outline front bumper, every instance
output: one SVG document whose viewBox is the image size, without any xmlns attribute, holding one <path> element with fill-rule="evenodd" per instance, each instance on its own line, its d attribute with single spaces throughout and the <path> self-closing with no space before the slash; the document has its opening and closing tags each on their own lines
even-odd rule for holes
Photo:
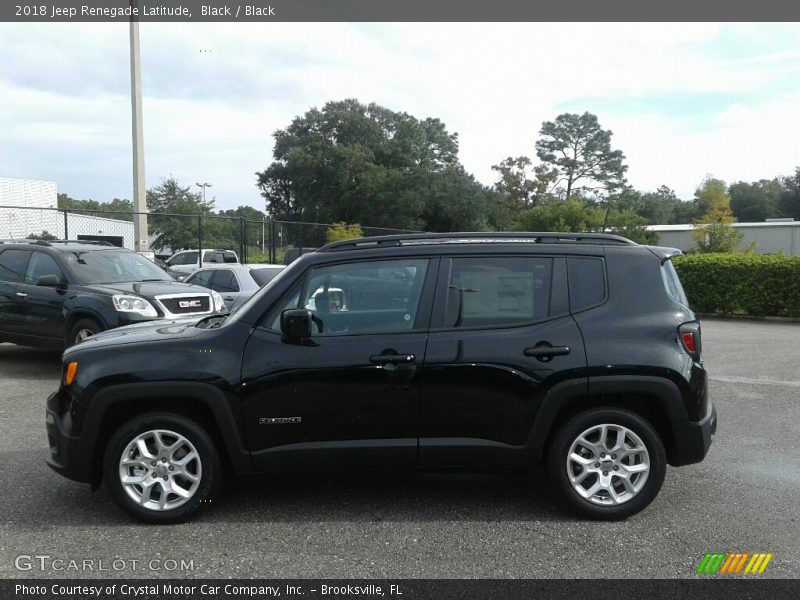
<svg viewBox="0 0 800 600">
<path fill-rule="evenodd" d="M 47 464 L 55 471 L 65 477 L 80 482 L 92 482 L 92 457 L 87 455 L 86 444 L 82 442 L 81 438 L 72 436 L 68 434 L 71 415 L 68 409 L 65 413 L 64 408 L 70 406 L 70 400 L 67 394 L 60 390 L 48 396 L 46 410 L 46 426 L 49 448 L 49 454 L 46 460 Z"/>
<path fill-rule="evenodd" d="M 703 418 L 698 421 L 683 421 L 673 422 L 674 442 L 674 447 L 670 455 L 670 464 L 674 466 L 681 466 L 700 462 L 705 458 L 717 429 L 717 411 L 710 398 L 707 402 L 706 413 Z"/>
</svg>

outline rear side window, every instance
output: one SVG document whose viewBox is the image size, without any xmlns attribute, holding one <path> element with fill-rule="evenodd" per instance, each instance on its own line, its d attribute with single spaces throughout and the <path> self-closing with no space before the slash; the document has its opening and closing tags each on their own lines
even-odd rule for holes
<svg viewBox="0 0 800 600">
<path fill-rule="evenodd" d="M 23 281 L 24 276 L 29 257 L 31 253 L 29 250 L 24 250 L 10 249 L 0 252 L 0 281 L 20 282 Z"/>
<path fill-rule="evenodd" d="M 198 252 L 188 252 L 186 253 L 180 254 L 173 257 L 168 261 L 168 265 L 192 265 L 197 263 L 198 257 Z"/>
<path fill-rule="evenodd" d="M 236 255 L 233 251 L 223 251 L 222 255 L 223 259 L 222 263 L 223 262 L 228 263 L 237 263 L 238 261 Z"/>
<path fill-rule="evenodd" d="M 445 313 L 445 327 L 451 328 L 474 327 L 499 327 L 519 325 L 545 319 L 549 315 L 553 258 L 513 257 L 478 257 L 474 258 L 453 258 L 448 285 L 447 302 Z"/>
<path fill-rule="evenodd" d="M 665 287 L 670 296 L 678 302 L 687 307 L 689 306 L 687 298 L 677 273 L 671 260 L 666 260 L 662 266 L 662 275 L 665 285 Z"/>
<path fill-rule="evenodd" d="M 220 269 L 215 272 L 210 288 L 222 293 L 240 292 L 238 283 L 233 272 L 227 269 Z"/>
<path fill-rule="evenodd" d="M 603 259 L 592 257 L 568 257 L 568 272 L 570 307 L 573 312 L 583 310 L 601 304 L 606 296 L 605 270 Z"/>
</svg>

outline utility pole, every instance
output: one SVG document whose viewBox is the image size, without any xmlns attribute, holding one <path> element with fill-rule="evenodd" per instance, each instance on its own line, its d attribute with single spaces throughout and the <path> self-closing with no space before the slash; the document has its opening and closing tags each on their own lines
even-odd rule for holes
<svg viewBox="0 0 800 600">
<path fill-rule="evenodd" d="M 134 246 L 136 251 L 149 251 L 144 162 L 143 129 L 140 59 L 139 32 L 139 24 L 137 19 L 131 16 L 130 27 L 130 63 L 131 85 L 133 178 L 133 193 L 134 219 Z M 138 0 L 130 0 L 131 7 L 138 6 Z"/>
</svg>

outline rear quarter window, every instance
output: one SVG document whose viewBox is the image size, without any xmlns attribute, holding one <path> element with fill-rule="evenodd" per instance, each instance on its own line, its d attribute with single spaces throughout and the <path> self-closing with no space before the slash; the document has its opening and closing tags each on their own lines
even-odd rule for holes
<svg viewBox="0 0 800 600">
<path fill-rule="evenodd" d="M 666 260 L 662 266 L 662 277 L 664 281 L 665 287 L 669 295 L 675 300 L 688 308 L 689 304 L 686 295 L 674 266 L 670 260 Z"/>
<path fill-rule="evenodd" d="M 604 302 L 606 294 L 605 264 L 603 258 L 591 257 L 568 257 L 568 273 L 570 304 L 571 310 L 575 312 L 596 306 Z"/>
</svg>

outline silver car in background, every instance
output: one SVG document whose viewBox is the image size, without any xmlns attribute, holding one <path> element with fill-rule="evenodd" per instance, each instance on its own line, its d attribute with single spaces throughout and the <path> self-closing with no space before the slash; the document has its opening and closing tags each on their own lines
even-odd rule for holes
<svg viewBox="0 0 800 600">
<path fill-rule="evenodd" d="M 184 282 L 197 285 L 216 291 L 221 295 L 229 312 L 233 312 L 263 286 L 274 278 L 286 266 L 269 264 L 210 264 L 194 272 Z"/>
</svg>

